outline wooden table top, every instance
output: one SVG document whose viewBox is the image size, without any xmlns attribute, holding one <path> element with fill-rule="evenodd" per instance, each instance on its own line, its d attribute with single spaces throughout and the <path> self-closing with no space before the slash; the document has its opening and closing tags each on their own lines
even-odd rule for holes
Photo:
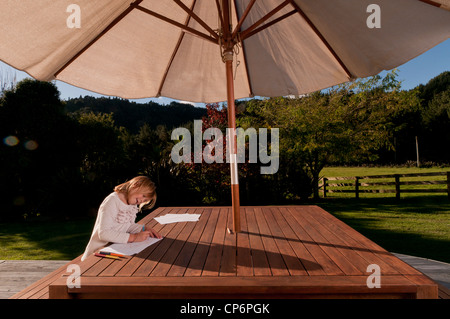
<svg viewBox="0 0 450 319">
<path fill-rule="evenodd" d="M 79 259 L 72 261 L 81 268 L 80 288 L 67 288 L 67 272 L 49 285 L 49 298 L 255 298 L 337 298 L 437 298 L 437 284 L 421 273 L 319 207 L 315 206 L 263 206 L 259 207 L 241 207 L 241 233 L 228 232 L 232 227 L 231 207 L 165 207 L 157 209 L 139 221 L 162 234 L 165 238 L 136 255 L 115 260 L 91 256 L 81 263 Z M 161 225 L 153 218 L 167 214 L 193 213 L 202 215 L 198 222 L 184 222 Z M 369 288 L 370 283 L 380 283 L 379 287 Z M 377 268 L 380 276 L 375 278 Z"/>
</svg>

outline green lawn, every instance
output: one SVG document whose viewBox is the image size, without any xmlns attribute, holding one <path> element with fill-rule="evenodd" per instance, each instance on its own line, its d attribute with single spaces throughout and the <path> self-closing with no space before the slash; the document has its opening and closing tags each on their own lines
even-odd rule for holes
<svg viewBox="0 0 450 319">
<path fill-rule="evenodd" d="M 95 220 L 91 219 L 84 220 L 62 221 L 34 221 L 7 223 L 0 223 L 0 260 L 71 260 L 82 254 L 89 239 L 92 231 Z"/>
<path fill-rule="evenodd" d="M 329 193 L 326 199 L 322 199 L 317 203 L 323 208 L 348 224 L 384 248 L 390 251 L 450 262 L 450 201 L 445 193 L 438 195 L 434 193 L 401 193 L 401 199 L 396 201 L 394 193 L 360 193 L 360 199 L 355 199 L 355 193 Z M 402 167 L 327 167 L 320 174 L 326 177 L 346 177 L 395 174 L 407 174 L 441 172 L 450 172 L 450 167 L 419 168 L 415 167 L 408 168 Z M 446 176 L 402 178 L 399 181 L 415 181 L 446 180 Z M 401 185 L 401 189 L 426 188 L 439 188 L 446 189 L 446 185 Z M 359 189 L 372 189 L 379 188 L 392 189 L 396 186 L 369 186 Z M 390 182 L 394 179 L 380 179 L 370 180 L 366 179 L 361 182 Z M 339 183 L 345 181 L 330 181 L 330 183 Z M 354 189 L 354 185 L 342 189 Z"/>
<path fill-rule="evenodd" d="M 450 171 L 450 167 L 434 167 L 428 168 L 406 167 L 326 167 L 321 171 L 321 175 L 328 176 L 353 176 L 376 175 L 397 174 L 418 173 L 441 172 L 445 172 Z"/>
<path fill-rule="evenodd" d="M 450 171 L 450 167 L 419 168 L 413 167 L 409 168 L 401 167 L 338 167 L 327 167 L 321 171 L 321 176 L 326 177 L 347 177 L 380 175 L 403 174 L 432 173 L 445 173 Z M 446 182 L 448 176 L 441 176 L 400 177 L 400 182 L 438 181 Z M 399 190 L 424 189 L 440 189 L 446 193 L 447 188 L 446 184 L 437 184 L 435 185 L 401 185 Z M 395 198 L 395 193 L 365 193 L 361 192 L 359 195 L 360 198 Z M 388 182 L 392 183 L 396 180 L 392 177 L 390 178 L 360 179 L 359 183 L 384 183 Z M 395 185 L 378 185 L 376 186 L 360 186 L 359 190 L 370 190 L 381 189 L 395 191 Z M 327 193 L 327 197 L 338 198 L 355 198 L 355 192 L 350 193 Z M 401 198 L 424 196 L 435 196 L 437 193 L 412 193 L 401 192 Z M 330 186 L 327 190 L 355 190 L 355 186 L 342 186 L 336 187 Z M 330 180 L 327 184 L 354 183 L 354 180 L 342 180 L 336 181 Z M 442 197 L 447 195 L 444 193 L 439 193 Z"/>
<path fill-rule="evenodd" d="M 438 260 L 445 262 L 450 262 L 450 200 L 445 196 L 421 196 L 419 197 L 408 197 L 399 201 L 392 198 L 362 198 L 358 199 L 348 198 L 329 198 L 315 203 L 381 246 L 389 251 Z"/>
</svg>

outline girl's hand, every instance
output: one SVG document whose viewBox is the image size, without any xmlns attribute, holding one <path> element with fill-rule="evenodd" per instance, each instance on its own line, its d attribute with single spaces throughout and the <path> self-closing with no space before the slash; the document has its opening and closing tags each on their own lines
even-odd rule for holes
<svg viewBox="0 0 450 319">
<path fill-rule="evenodd" d="M 152 229 L 151 228 L 144 231 L 138 233 L 132 234 L 130 234 L 129 241 L 130 242 L 140 242 L 145 240 L 149 238 L 149 237 L 154 238 L 162 238 L 162 236 L 158 233 Z"/>
<path fill-rule="evenodd" d="M 149 232 L 149 237 L 161 239 L 159 238 L 163 238 L 162 237 L 158 232 L 157 233 L 154 229 L 150 228 L 149 229 L 144 231 L 145 232 Z"/>
</svg>

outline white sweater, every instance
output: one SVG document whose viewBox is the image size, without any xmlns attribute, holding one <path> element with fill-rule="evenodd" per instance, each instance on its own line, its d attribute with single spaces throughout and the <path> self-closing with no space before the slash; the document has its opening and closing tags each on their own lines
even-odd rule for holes
<svg viewBox="0 0 450 319">
<path fill-rule="evenodd" d="M 136 215 L 139 210 L 137 205 L 127 205 L 121 200 L 116 192 L 113 192 L 105 198 L 100 206 L 98 214 L 90 240 L 83 255 L 81 260 L 84 260 L 98 249 L 109 243 L 127 243 L 129 239 L 130 233 L 139 233 L 142 229 L 143 226 L 135 223 Z"/>
</svg>

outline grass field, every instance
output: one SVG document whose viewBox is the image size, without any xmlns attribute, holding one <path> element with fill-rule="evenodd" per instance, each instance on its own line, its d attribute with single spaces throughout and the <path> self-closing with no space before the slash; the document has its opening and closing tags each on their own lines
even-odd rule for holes
<svg viewBox="0 0 450 319">
<path fill-rule="evenodd" d="M 418 173 L 441 172 L 445 172 L 450 171 L 450 167 L 432 167 L 428 168 L 406 167 L 326 167 L 321 171 L 321 175 L 328 176 L 354 176 L 375 175 L 398 174 Z"/>
<path fill-rule="evenodd" d="M 450 201 L 445 194 L 438 196 L 431 194 L 412 194 L 399 200 L 394 199 L 392 194 L 362 194 L 360 199 L 333 194 L 333 197 L 319 200 L 307 204 L 317 204 L 384 248 L 389 251 L 438 260 L 450 263 Z M 62 260 L 71 260 L 82 254 L 89 239 L 92 231 L 95 219 L 89 219 L 62 221 L 41 221 L 0 224 L 0 260 L 31 259 Z M 436 171 L 446 171 L 450 169 L 384 168 L 344 168 L 328 168 L 323 171 L 324 176 L 352 176 L 390 174 L 399 174 Z"/>
<path fill-rule="evenodd" d="M 446 168 L 431 168 L 379 167 L 370 168 L 364 167 L 328 167 L 321 171 L 321 176 L 326 177 L 364 177 L 375 175 L 410 174 L 425 173 L 445 173 L 450 171 L 450 167 Z M 438 194 L 446 197 L 447 188 L 447 184 L 436 184 L 434 185 L 401 185 L 399 190 L 430 189 L 440 189 L 444 193 L 415 193 L 401 192 L 401 198 L 422 196 L 434 196 Z M 355 198 L 355 186 L 329 186 L 327 190 L 344 190 L 353 192 L 341 193 L 327 193 L 327 197 L 338 198 Z M 400 177 L 400 182 L 423 182 L 436 181 L 444 183 L 447 181 L 447 176 L 441 176 Z M 359 198 L 394 198 L 396 193 L 369 193 L 359 192 Z M 359 191 L 381 189 L 395 191 L 395 185 L 388 185 L 364 186 L 359 187 Z M 394 183 L 396 179 L 392 178 L 360 179 L 359 183 Z M 342 180 L 336 181 L 330 180 L 327 184 L 333 184 L 350 183 L 354 185 L 354 180 Z"/>
<path fill-rule="evenodd" d="M 359 199 L 347 198 L 330 198 L 315 203 L 346 223 L 388 251 L 432 259 L 450 263 L 450 200 L 445 196 L 417 196 L 398 200 L 390 198 L 363 198 Z"/>
<path fill-rule="evenodd" d="M 7 223 L 0 224 L 0 260 L 70 260 L 82 254 L 89 239 L 92 231 L 95 220 L 91 219 L 82 219 L 84 220 L 60 221 L 34 221 Z"/>
<path fill-rule="evenodd" d="M 395 193 L 359 193 L 359 199 L 355 199 L 355 193 L 328 193 L 326 199 L 319 201 L 319 205 L 389 251 L 413 255 L 442 261 L 450 263 L 450 201 L 446 193 L 401 193 L 401 200 L 395 200 Z M 327 167 L 320 173 L 324 177 L 346 177 L 379 175 L 445 172 L 450 171 L 450 167 L 417 168 L 393 167 Z M 435 180 L 446 181 L 446 176 L 402 178 L 399 181 L 426 181 Z M 401 185 L 401 189 L 434 188 L 446 189 L 446 185 Z M 360 187 L 360 189 L 396 189 L 392 184 L 388 186 L 374 186 Z M 370 179 L 360 180 L 360 182 L 391 182 L 395 179 L 385 179 Z M 354 186 L 334 188 L 341 189 L 354 190 Z M 330 181 L 330 183 L 350 182 L 352 181 Z"/>
</svg>

